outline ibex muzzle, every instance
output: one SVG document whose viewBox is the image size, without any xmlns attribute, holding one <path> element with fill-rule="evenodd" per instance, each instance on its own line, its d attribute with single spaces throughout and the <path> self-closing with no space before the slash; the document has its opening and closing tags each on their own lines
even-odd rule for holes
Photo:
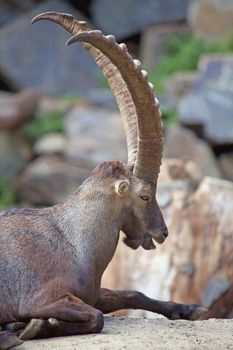
<svg viewBox="0 0 233 350">
<path fill-rule="evenodd" d="M 124 44 L 117 45 L 114 36 L 105 36 L 99 31 L 91 31 L 86 22 L 79 22 L 70 15 L 51 12 L 36 16 L 32 22 L 48 19 L 59 24 L 74 36 L 67 42 L 70 44 L 79 41 L 91 54 L 107 79 L 115 96 L 121 113 L 126 134 L 128 150 L 128 164 L 118 162 L 105 162 L 95 168 L 91 177 L 86 180 L 75 193 L 62 203 L 50 208 L 36 209 L 13 209 L 0 213 L 1 234 L 0 239 L 0 322 L 2 330 L 0 334 L 0 349 L 7 349 L 27 339 L 100 332 L 103 327 L 103 313 L 111 312 L 121 309 L 138 308 L 162 314 L 169 318 L 196 319 L 207 310 L 195 305 L 189 305 L 153 300 L 138 292 L 126 291 L 112 291 L 100 288 L 101 278 L 103 273 L 114 254 L 121 229 L 126 235 L 125 242 L 134 249 L 141 245 L 146 249 L 154 249 L 153 239 L 161 244 L 167 236 L 167 229 L 155 198 L 157 180 L 162 156 L 163 138 L 158 101 L 154 97 L 153 87 L 148 83 L 146 72 L 141 70 L 139 61 L 131 59 Z"/>
</svg>

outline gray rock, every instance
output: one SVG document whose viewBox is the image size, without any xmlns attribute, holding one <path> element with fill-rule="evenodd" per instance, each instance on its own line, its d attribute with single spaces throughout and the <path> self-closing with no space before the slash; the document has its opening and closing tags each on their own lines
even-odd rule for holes
<svg viewBox="0 0 233 350">
<path fill-rule="evenodd" d="M 70 194 L 74 192 L 89 175 L 94 167 L 91 162 L 81 163 L 75 163 L 58 156 L 41 156 L 28 165 L 17 179 L 16 190 L 20 198 L 34 205 L 52 205 L 62 201 Z"/>
<path fill-rule="evenodd" d="M 74 93 L 84 94 L 89 88 L 98 86 L 97 80 L 98 70 L 94 61 L 88 55 L 82 47 L 78 44 L 68 48 L 64 45 L 70 35 L 57 25 L 45 21 L 31 25 L 30 21 L 36 14 L 51 10 L 62 12 L 72 13 L 77 19 L 84 20 L 83 16 L 65 1 L 59 0 L 52 0 L 42 4 L 30 12 L 3 27 L 0 31 L 0 71 L 7 81 L 12 87 L 20 89 L 28 87 L 33 87 L 43 94 L 56 95 Z"/>
<path fill-rule="evenodd" d="M 38 139 L 34 145 L 33 150 L 36 155 L 49 154 L 63 154 L 65 150 L 67 140 L 66 139 L 64 135 L 60 133 L 53 133 L 44 136 Z"/>
<path fill-rule="evenodd" d="M 9 6 L 7 6 L 6 2 L 4 0 L 0 0 L 0 9 L 1 7 L 0 16 L 0 25 L 4 24 L 7 21 L 14 16 L 14 11 L 12 14 L 12 11 Z"/>
<path fill-rule="evenodd" d="M 86 97 L 87 99 L 90 103 L 99 107 L 103 107 L 109 109 L 115 110 L 117 109 L 118 111 L 118 107 L 114 96 L 110 89 L 96 88 L 98 89 L 91 89 L 88 93 L 87 91 Z"/>
<path fill-rule="evenodd" d="M 210 58 L 209 56 L 207 63 L 201 67 L 200 78 L 194 86 L 189 94 L 182 99 L 178 107 L 181 123 L 188 126 L 202 125 L 203 127 L 206 138 L 216 144 L 224 144 L 233 142 L 233 56 L 227 57 L 215 57 Z"/>
<path fill-rule="evenodd" d="M 36 0 L 23 0 L 19 1 L 15 0 L 8 1 L 4 0 L 0 0 L 0 26 L 13 19 L 18 15 L 22 14 L 24 12 L 29 10 L 34 4 L 35 7 Z"/>
<path fill-rule="evenodd" d="M 207 175 L 215 177 L 221 177 L 221 173 L 218 167 L 217 161 L 215 159 L 213 152 L 205 141 L 198 138 L 195 135 L 192 131 L 185 128 L 179 127 L 171 127 L 166 130 L 164 150 L 164 156 L 168 158 L 176 158 L 186 160 L 184 161 L 190 160 L 195 163 L 201 171 L 202 175 Z M 198 173 L 197 179 L 201 177 Z"/>
<path fill-rule="evenodd" d="M 185 34 L 190 33 L 190 29 L 186 23 L 173 23 L 171 24 L 167 23 L 162 25 L 154 25 L 144 29 L 141 36 L 140 43 L 140 57 L 142 61 L 143 65 L 146 69 L 155 69 L 157 63 L 162 59 L 166 52 L 166 47 L 165 43 L 169 36 L 173 35 L 177 35 L 177 36 Z"/>
<path fill-rule="evenodd" d="M 101 108 L 97 109 L 85 107 L 87 108 L 77 106 L 66 115 L 65 122 L 65 130 L 68 141 L 66 151 L 66 156 L 76 159 L 88 159 L 95 164 L 103 161 L 112 160 L 116 160 L 127 161 L 127 152 L 126 143 L 120 113 Z"/>
<path fill-rule="evenodd" d="M 20 134 L 15 132 L 11 132 L 1 131 L 0 134 L 0 177 L 9 178 L 13 177 L 25 166 L 30 157 L 30 150 L 28 146 L 23 139 Z"/>
<path fill-rule="evenodd" d="M 180 266 L 180 271 L 184 274 L 185 274 L 189 276 L 193 276 L 191 275 L 193 274 L 195 269 L 193 263 L 190 261 L 189 261 L 182 263 Z"/>
<path fill-rule="evenodd" d="M 27 89 L 15 94 L 10 94 L 2 95 L 2 98 L 0 98 L 0 130 L 9 129 L 14 129 L 20 126 L 28 121 L 32 117 L 36 110 L 38 105 L 39 100 L 39 96 L 35 92 L 35 91 L 31 89 Z"/>
<path fill-rule="evenodd" d="M 228 180 L 233 181 L 233 152 L 229 152 L 231 153 L 222 154 L 219 158 L 219 162 L 220 168 L 222 172 L 224 178 Z"/>
<path fill-rule="evenodd" d="M 189 10 L 188 19 L 189 23 L 196 34 L 205 38 L 213 40 L 217 38 L 221 40 L 229 34 L 233 29 L 233 4 L 232 0 L 196 0 L 191 2 L 191 5 Z"/>
<path fill-rule="evenodd" d="M 190 0 L 183 0 L 182 2 L 178 0 L 167 0 L 166 2 L 162 0 L 147 0 L 143 1 L 139 0 L 97 0 L 91 3 L 91 13 L 95 24 L 105 32 L 115 35 L 119 38 L 124 38 L 141 31 L 146 27 L 152 24 L 157 24 L 181 21 L 185 20 L 187 15 L 187 11 Z"/>
<path fill-rule="evenodd" d="M 200 169 L 197 164 L 192 161 L 188 160 L 184 160 L 176 158 L 163 158 L 160 170 L 158 181 L 158 185 L 169 185 L 169 188 L 173 184 L 177 184 L 181 181 L 189 185 L 193 188 L 196 188 L 199 184 L 203 177 L 202 171 Z"/>
<path fill-rule="evenodd" d="M 166 92 L 175 104 L 177 104 L 181 98 L 189 92 L 197 81 L 198 77 L 197 73 L 189 72 L 184 72 L 180 73 L 176 73 L 170 76 L 165 82 L 165 86 Z"/>
<path fill-rule="evenodd" d="M 213 303 L 219 299 L 222 295 L 228 291 L 231 286 L 231 284 L 228 279 L 222 276 L 214 276 L 209 282 L 201 297 L 202 305 L 207 308 L 211 307 Z"/>
</svg>

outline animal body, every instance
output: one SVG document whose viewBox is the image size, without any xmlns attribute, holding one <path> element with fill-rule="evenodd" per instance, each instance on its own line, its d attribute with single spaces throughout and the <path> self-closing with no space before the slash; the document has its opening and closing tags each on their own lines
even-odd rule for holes
<svg viewBox="0 0 233 350">
<path fill-rule="evenodd" d="M 95 168 L 91 176 L 71 195 L 62 203 L 49 208 L 37 209 L 12 209 L 0 213 L 0 323 L 1 327 L 0 338 L 0 349 L 7 349 L 28 339 L 100 332 L 104 326 L 103 314 L 121 309 L 139 308 L 158 313 L 172 319 L 196 319 L 207 310 L 197 305 L 189 305 L 153 300 L 136 291 L 113 291 L 101 288 L 101 278 L 103 273 L 113 256 L 117 245 L 120 231 L 125 232 L 125 244 L 134 249 L 141 246 L 145 249 L 155 248 L 154 242 L 163 243 L 168 234 L 167 229 L 155 197 L 157 180 L 162 155 L 163 139 L 158 101 L 154 97 L 153 88 L 147 80 L 146 71 L 141 71 L 140 62 L 131 58 L 124 44 L 117 45 L 113 36 L 105 36 L 99 31 L 90 30 L 86 22 L 79 22 L 70 15 L 51 12 L 36 16 L 33 21 L 50 20 L 59 24 L 74 36 L 67 43 L 81 42 L 94 58 L 108 81 L 117 100 L 125 128 L 128 151 L 128 164 L 119 161 L 102 163 Z"/>
</svg>

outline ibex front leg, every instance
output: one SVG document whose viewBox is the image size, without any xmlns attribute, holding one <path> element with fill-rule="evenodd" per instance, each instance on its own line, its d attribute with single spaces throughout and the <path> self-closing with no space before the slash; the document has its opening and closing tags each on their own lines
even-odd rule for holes
<svg viewBox="0 0 233 350">
<path fill-rule="evenodd" d="M 189 304 L 181 304 L 169 301 L 169 302 L 160 301 L 152 299 L 139 292 L 135 291 L 113 291 L 106 289 L 102 288 L 98 299 L 95 305 L 95 307 L 105 313 L 113 312 L 122 309 L 140 309 L 160 314 L 172 320 L 177 319 L 181 319 L 194 320 L 198 319 L 202 315 L 207 312 L 207 309 L 195 304 L 187 305 Z"/>
<path fill-rule="evenodd" d="M 24 318 L 31 318 L 31 320 L 25 329 L 20 335 L 20 339 L 25 340 L 37 338 L 44 338 L 62 336 L 74 335 L 92 333 L 97 333 L 101 331 L 103 327 L 103 314 L 98 310 L 86 304 L 80 299 L 68 293 L 58 300 L 51 304 L 34 310 Z"/>
</svg>

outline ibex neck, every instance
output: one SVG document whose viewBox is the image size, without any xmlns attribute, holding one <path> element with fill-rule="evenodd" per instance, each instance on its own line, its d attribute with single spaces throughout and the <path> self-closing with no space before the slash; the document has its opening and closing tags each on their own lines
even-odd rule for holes
<svg viewBox="0 0 233 350">
<path fill-rule="evenodd" d="M 80 264 L 80 268 L 89 269 L 88 273 L 94 272 L 93 273 L 100 278 L 113 256 L 118 242 L 119 232 L 122 226 L 122 220 L 123 220 L 121 212 L 117 212 L 115 207 L 108 198 L 104 198 L 99 199 L 92 196 L 91 200 L 85 199 L 79 200 L 75 195 L 72 196 L 64 203 L 55 207 L 55 217 L 56 223 L 67 240 L 75 249 L 77 253 L 77 258 Z"/>
</svg>

